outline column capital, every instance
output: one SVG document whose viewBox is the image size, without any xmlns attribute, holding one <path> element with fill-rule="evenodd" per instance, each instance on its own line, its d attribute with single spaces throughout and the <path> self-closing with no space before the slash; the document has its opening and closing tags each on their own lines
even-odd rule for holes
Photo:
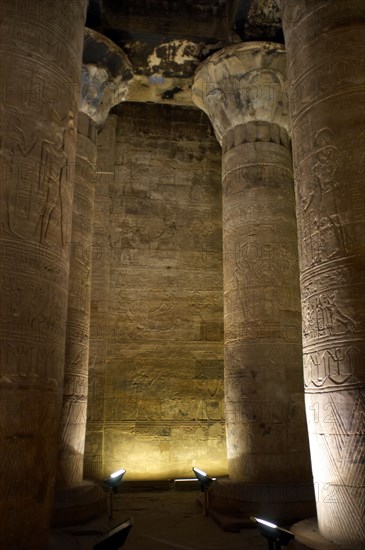
<svg viewBox="0 0 365 550">
<path fill-rule="evenodd" d="M 274 124 L 289 132 L 288 100 L 286 90 L 286 55 L 284 46 L 276 43 L 266 42 L 247 42 L 230 46 L 215 53 L 200 65 L 196 72 L 192 92 L 193 102 L 208 115 L 214 128 L 217 139 L 222 144 L 223 138 L 229 131 L 240 125 L 255 122 Z"/>
<path fill-rule="evenodd" d="M 81 95 L 79 111 L 83 112 L 89 116 L 96 124 L 99 127 L 103 125 L 112 107 L 125 100 L 128 92 L 128 88 L 133 76 L 132 66 L 126 54 L 115 44 L 105 36 L 91 29 L 85 28 L 81 85 Z"/>
</svg>

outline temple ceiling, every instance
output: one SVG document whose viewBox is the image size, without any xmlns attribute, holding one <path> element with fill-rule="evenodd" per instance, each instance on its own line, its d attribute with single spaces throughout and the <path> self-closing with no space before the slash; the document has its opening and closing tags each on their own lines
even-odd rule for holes
<svg viewBox="0 0 365 550">
<path fill-rule="evenodd" d="M 274 0 L 90 0 L 86 25 L 109 38 L 126 53 L 131 63 L 134 75 L 126 99 L 130 101 L 151 102 L 193 106 L 191 95 L 191 89 L 194 73 L 198 65 L 216 51 L 236 42 L 265 40 L 283 43 L 280 12 Z"/>
</svg>

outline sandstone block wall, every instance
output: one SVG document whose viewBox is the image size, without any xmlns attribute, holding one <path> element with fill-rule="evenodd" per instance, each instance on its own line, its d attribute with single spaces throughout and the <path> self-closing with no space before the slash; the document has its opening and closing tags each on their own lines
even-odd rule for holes
<svg viewBox="0 0 365 550">
<path fill-rule="evenodd" d="M 124 103 L 119 107 L 99 137 L 99 178 L 96 194 L 96 224 L 94 230 L 94 284 L 92 297 L 89 418 L 86 442 L 85 475 L 103 476 L 121 467 L 127 468 L 129 479 L 156 479 L 191 475 L 191 465 L 198 465 L 217 475 L 226 474 L 226 452 L 223 405 L 223 328 L 221 206 L 221 153 L 207 117 L 197 110 L 156 105 Z M 114 148 L 114 164 L 110 159 Z"/>
</svg>

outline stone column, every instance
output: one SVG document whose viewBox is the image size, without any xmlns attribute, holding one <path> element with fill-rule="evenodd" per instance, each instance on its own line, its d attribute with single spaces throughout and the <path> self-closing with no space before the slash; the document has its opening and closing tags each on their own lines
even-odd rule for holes
<svg viewBox="0 0 365 550">
<path fill-rule="evenodd" d="M 85 475 L 93 479 L 101 479 L 109 475 L 111 471 L 107 469 L 103 452 L 105 441 L 105 420 L 104 416 L 105 397 L 109 395 L 106 386 L 106 375 L 109 344 L 114 329 L 112 315 L 110 311 L 111 303 L 111 236 L 110 213 L 112 209 L 112 201 L 115 172 L 115 143 L 116 139 L 117 115 L 109 115 L 107 120 L 101 132 L 97 136 L 97 183 L 95 191 L 95 200 L 91 286 L 91 314 L 90 337 L 89 380 L 88 409 L 88 416 L 85 447 L 85 456 L 84 467 Z"/>
<path fill-rule="evenodd" d="M 100 489 L 90 482 L 83 481 L 83 470 L 87 409 L 89 345 L 92 244 L 95 182 L 96 178 L 96 134 L 103 126 L 107 118 L 110 108 L 124 100 L 128 90 L 128 83 L 132 78 L 131 66 L 127 57 L 117 46 L 105 37 L 89 29 L 85 29 L 85 36 L 83 57 L 81 101 L 79 109 L 72 225 L 67 324 L 65 356 L 65 372 L 63 398 L 63 410 L 61 424 L 61 440 L 54 523 L 77 523 L 97 514 L 102 507 L 100 500 Z"/>
<path fill-rule="evenodd" d="M 298 2 L 283 0 L 281 4 L 288 59 L 289 94 L 292 124 L 300 260 L 306 405 L 313 472 L 317 496 L 318 521 L 321 534 L 336 543 L 363 548 L 365 544 L 365 241 L 365 188 L 364 184 L 365 134 L 365 4 L 356 0 L 341 1 L 309 0 Z"/>
<path fill-rule="evenodd" d="M 0 167 L 1 227 L 1 300 L 0 443 L 0 548 L 42 549 L 47 547 L 50 516 L 56 469 L 59 420 L 62 400 L 69 263 L 69 250 L 75 155 L 75 121 L 77 114 L 86 0 L 76 0 L 37 2 L 18 2 L 3 0 L 0 7 L 1 80 L 1 163 Z"/>
<path fill-rule="evenodd" d="M 289 134 L 288 107 L 285 95 L 286 74 L 284 46 L 271 43 L 256 42 L 234 45 L 212 55 L 197 71 L 193 88 L 193 100 L 210 116 L 218 141 L 222 144 L 223 158 L 222 174 L 225 361 L 225 402 L 229 476 L 232 481 L 247 484 L 300 484 L 311 479 L 304 412 L 301 337 L 301 323 L 294 193 Z"/>
</svg>

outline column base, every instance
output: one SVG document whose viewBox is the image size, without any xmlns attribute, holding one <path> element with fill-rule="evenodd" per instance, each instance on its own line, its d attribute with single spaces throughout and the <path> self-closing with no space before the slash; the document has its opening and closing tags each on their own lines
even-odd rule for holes
<svg viewBox="0 0 365 550">
<path fill-rule="evenodd" d="M 81 524 L 86 522 L 105 513 L 107 508 L 106 494 L 100 486 L 90 481 L 84 481 L 80 484 L 73 487 L 62 489 L 57 489 L 55 495 L 52 521 L 51 523 L 53 527 L 61 527 Z"/>
<path fill-rule="evenodd" d="M 299 522 L 291 526 L 290 529 L 295 535 L 295 540 L 290 547 L 305 550 L 359 550 L 364 547 L 345 546 L 336 544 L 321 536 L 319 532 L 316 516 Z"/>
<path fill-rule="evenodd" d="M 315 497 L 312 483 L 288 484 L 253 484 L 233 482 L 227 478 L 220 478 L 213 483 L 209 490 L 209 514 L 223 530 L 236 532 L 243 528 L 254 527 L 254 523 L 250 520 L 250 516 L 257 516 L 281 525 L 288 525 L 304 518 L 310 517 L 316 514 Z"/>
</svg>

